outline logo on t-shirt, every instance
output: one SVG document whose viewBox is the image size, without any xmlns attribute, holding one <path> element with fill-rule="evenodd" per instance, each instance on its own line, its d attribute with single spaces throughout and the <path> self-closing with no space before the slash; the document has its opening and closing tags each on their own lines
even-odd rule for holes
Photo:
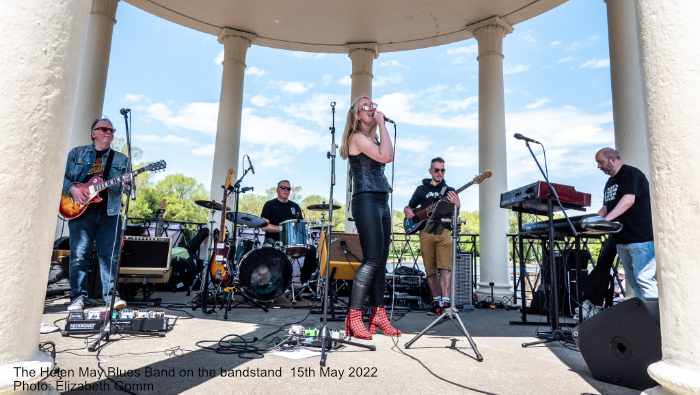
<svg viewBox="0 0 700 395">
<path fill-rule="evenodd" d="M 607 187 L 604 193 L 604 203 L 607 203 L 612 201 L 615 200 L 619 186 L 618 184 L 614 184 Z"/>
<path fill-rule="evenodd" d="M 440 193 L 436 191 L 432 192 L 428 192 L 425 196 L 426 199 L 437 198 L 441 197 L 440 196 Z"/>
<path fill-rule="evenodd" d="M 290 210 L 292 215 L 295 216 L 297 215 L 297 212 L 295 207 L 291 207 Z"/>
</svg>

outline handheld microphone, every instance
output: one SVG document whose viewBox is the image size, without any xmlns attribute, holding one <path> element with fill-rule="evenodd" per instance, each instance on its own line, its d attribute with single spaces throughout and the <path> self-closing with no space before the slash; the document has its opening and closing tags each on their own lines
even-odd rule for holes
<svg viewBox="0 0 700 395">
<path fill-rule="evenodd" d="M 131 111 L 129 108 L 124 108 L 120 109 L 120 115 L 125 115 Z"/>
<path fill-rule="evenodd" d="M 249 156 L 247 155 L 246 154 L 247 161 L 248 159 L 249 167 L 250 169 L 253 174 L 255 175 L 255 171 Z"/>
<path fill-rule="evenodd" d="M 540 142 L 531 138 L 525 136 L 519 133 L 516 133 L 512 136 L 515 138 L 519 140 L 523 140 L 527 142 L 538 144 L 542 145 L 541 144 Z"/>
</svg>

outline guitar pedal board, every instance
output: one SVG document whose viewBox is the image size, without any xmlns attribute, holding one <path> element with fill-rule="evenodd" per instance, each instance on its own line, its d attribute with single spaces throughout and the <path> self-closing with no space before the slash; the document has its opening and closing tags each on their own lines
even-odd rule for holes
<svg viewBox="0 0 700 395">
<path fill-rule="evenodd" d="M 164 336 L 168 329 L 169 318 L 165 316 L 164 311 L 124 309 L 122 311 L 113 311 L 112 323 L 117 329 L 116 333 L 146 333 Z M 69 312 L 64 329 L 61 333 L 65 336 L 79 334 L 92 334 L 100 331 L 106 315 L 108 311 L 104 309 L 91 309 L 79 312 Z"/>
</svg>

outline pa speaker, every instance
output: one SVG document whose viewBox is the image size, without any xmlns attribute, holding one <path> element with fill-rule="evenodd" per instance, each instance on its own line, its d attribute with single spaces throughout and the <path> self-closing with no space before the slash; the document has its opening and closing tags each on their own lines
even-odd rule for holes
<svg viewBox="0 0 700 395">
<path fill-rule="evenodd" d="M 658 385 L 647 373 L 647 366 L 661 359 L 661 341 L 658 302 L 644 302 L 637 298 L 632 298 L 605 310 L 589 319 L 582 322 L 579 326 L 577 342 L 582 355 L 593 377 L 601 381 L 641 390 Z"/>
</svg>

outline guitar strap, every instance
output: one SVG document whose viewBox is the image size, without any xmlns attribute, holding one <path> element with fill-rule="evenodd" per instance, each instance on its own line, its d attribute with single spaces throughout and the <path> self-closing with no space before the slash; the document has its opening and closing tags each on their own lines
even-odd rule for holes
<svg viewBox="0 0 700 395">
<path fill-rule="evenodd" d="M 111 169 L 112 164 L 114 156 L 114 150 L 110 148 L 105 166 L 103 172 L 103 179 L 106 180 L 108 179 L 109 172 Z"/>
</svg>

